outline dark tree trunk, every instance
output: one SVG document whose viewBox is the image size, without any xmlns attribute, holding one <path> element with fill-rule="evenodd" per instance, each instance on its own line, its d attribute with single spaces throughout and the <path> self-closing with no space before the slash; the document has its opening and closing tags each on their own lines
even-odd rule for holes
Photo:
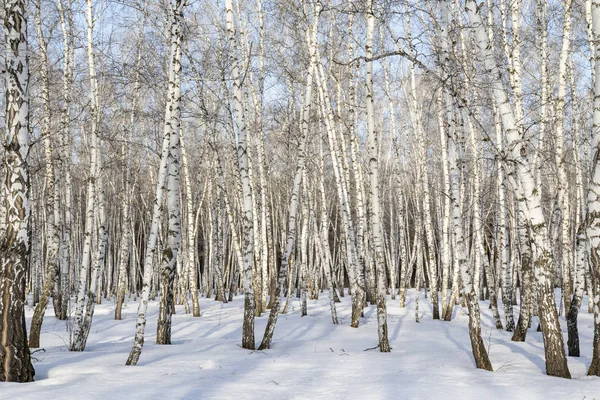
<svg viewBox="0 0 600 400">
<path fill-rule="evenodd" d="M 580 353 L 579 340 L 577 324 L 578 316 L 578 311 L 580 304 L 576 304 L 576 299 L 574 298 L 570 305 L 570 307 L 567 316 L 568 338 L 567 344 L 568 348 L 568 355 L 574 357 L 579 357 Z"/>
<path fill-rule="evenodd" d="M 532 307 L 534 278 L 533 273 L 530 255 L 530 252 L 522 249 L 521 258 L 521 264 L 522 278 L 520 282 L 520 299 L 521 303 L 519 316 L 511 341 L 524 342 L 526 338 L 528 328 L 531 322 L 531 315 Z"/>
</svg>

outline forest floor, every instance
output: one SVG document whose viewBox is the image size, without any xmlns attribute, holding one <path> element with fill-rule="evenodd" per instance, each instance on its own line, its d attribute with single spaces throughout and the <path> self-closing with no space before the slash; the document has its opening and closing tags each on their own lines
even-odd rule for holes
<svg viewBox="0 0 600 400">
<path fill-rule="evenodd" d="M 241 348 L 242 296 L 227 304 L 201 298 L 201 318 L 184 314 L 183 306 L 177 306 L 177 315 L 173 315 L 172 346 L 155 345 L 158 302 L 150 302 L 145 344 L 139 364 L 134 367 L 124 365 L 133 341 L 137 302 L 130 299 L 123 309 L 123 321 L 114 321 L 114 301 L 107 301 L 97 306 L 86 351 L 78 353 L 67 351 L 68 331 L 66 322 L 55 319 L 50 308 L 46 314 L 41 339 L 44 351 L 34 352 L 35 382 L 27 384 L 0 383 L 0 400 L 41 399 L 162 399 L 410 399 L 555 399 L 600 400 L 600 378 L 586 376 L 592 353 L 593 315 L 587 313 L 587 297 L 579 317 L 579 325 L 582 357 L 569 357 L 569 367 L 574 380 L 547 377 L 544 373 L 544 354 L 541 334 L 530 328 L 525 343 L 511 342 L 511 333 L 495 329 L 487 301 L 482 303 L 482 331 L 495 372 L 476 370 L 472 356 L 467 325 L 468 317 L 462 307 L 456 307 L 452 322 L 432 321 L 429 299 L 420 299 L 420 323 L 415 322 L 415 290 L 410 290 L 405 309 L 400 309 L 397 300 L 388 300 L 388 324 L 391 353 L 384 354 L 373 348 L 377 345 L 376 306 L 368 306 L 358 329 L 350 328 L 350 300 L 347 295 L 337 306 L 340 325 L 332 325 L 327 294 L 308 302 L 308 316 L 301 318 L 299 299 L 291 298 L 289 314 L 279 316 L 272 348 L 266 351 L 250 351 Z M 266 312 L 262 317 L 256 319 L 256 340 L 259 344 L 268 316 Z M 26 314 L 29 325 L 33 310 L 27 306 Z M 561 321 L 566 343 L 566 323 L 562 316 Z"/>
</svg>

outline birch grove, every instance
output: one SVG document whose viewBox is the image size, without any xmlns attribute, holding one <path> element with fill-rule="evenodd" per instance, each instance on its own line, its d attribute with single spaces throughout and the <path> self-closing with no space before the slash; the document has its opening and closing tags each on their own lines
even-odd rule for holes
<svg viewBox="0 0 600 400">
<path fill-rule="evenodd" d="M 530 341 L 538 325 L 543 342 L 545 374 L 570 379 L 574 356 L 585 362 L 588 375 L 600 376 L 600 82 L 600 1 L 540 0 L 343 1 L 339 0 L 187 2 L 183 0 L 130 2 L 51 0 L 6 0 L 4 8 L 4 137 L 0 218 L 0 381 L 30 382 L 35 377 L 29 348 L 43 350 L 47 318 L 66 320 L 68 350 L 85 352 L 88 337 L 103 334 L 93 328 L 96 303 L 110 304 L 114 319 L 131 326 L 132 346 L 126 365 L 138 365 L 146 336 L 165 346 L 179 341 L 170 327 L 190 313 L 189 324 L 202 324 L 203 317 L 226 303 L 243 315 L 243 323 L 234 333 L 243 351 L 273 351 L 285 338 L 281 314 L 296 314 L 309 324 L 316 300 L 325 298 L 328 324 L 350 326 L 356 337 L 371 321 L 378 326 L 368 336 L 381 352 L 410 351 L 394 347 L 400 333 L 387 328 L 401 312 L 422 323 L 428 317 L 440 332 L 464 320 L 474 367 L 490 371 L 503 369 L 491 346 L 491 331 L 503 334 L 502 345 Z M 145 332 L 149 321 L 154 330 L 153 302 L 157 302 L 156 335 Z M 580 323 L 584 313 L 594 313 L 593 327 Z M 592 349 L 579 338 L 594 333 Z M 199 306 L 210 297 L 216 307 Z M 257 343 L 255 328 L 264 332 Z"/>
</svg>

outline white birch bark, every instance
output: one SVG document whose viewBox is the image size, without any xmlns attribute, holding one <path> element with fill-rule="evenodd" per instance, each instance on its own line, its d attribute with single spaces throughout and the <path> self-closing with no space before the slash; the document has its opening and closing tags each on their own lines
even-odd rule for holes
<svg viewBox="0 0 600 400">
<path fill-rule="evenodd" d="M 40 333 L 42 324 L 49 298 L 55 285 L 55 277 L 60 277 L 60 266 L 58 262 L 57 255 L 59 248 L 59 239 L 58 224 L 60 223 L 59 204 L 56 197 L 57 191 L 55 187 L 55 174 L 53 148 L 50 136 L 51 120 L 48 68 L 47 43 L 42 30 L 41 13 L 41 2 L 36 3 L 35 22 L 41 61 L 40 73 L 42 84 L 43 115 L 42 122 L 42 135 L 44 143 L 45 169 L 45 196 L 46 202 L 45 206 L 46 222 L 46 280 L 38 303 L 36 307 L 32 318 L 29 341 L 29 346 L 33 348 L 40 347 Z M 60 286 L 57 285 L 54 298 L 60 294 Z M 61 314 L 60 308 L 57 314 Z M 61 305 L 60 301 L 56 304 Z"/>
<path fill-rule="evenodd" d="M 353 63 L 348 68 L 349 91 L 348 101 L 349 105 L 348 110 L 348 134 L 350 138 L 350 162 L 354 179 L 356 206 L 356 224 L 355 228 L 356 240 L 356 260 L 360 275 L 360 282 L 370 283 L 366 292 L 369 301 L 374 302 L 374 292 L 375 288 L 374 275 L 370 273 L 369 280 L 365 282 L 364 275 L 364 269 L 369 267 L 369 255 L 366 251 L 366 244 L 365 229 L 366 219 L 365 214 L 366 204 L 365 206 L 366 197 L 364 187 L 365 180 L 363 175 L 362 166 L 362 162 L 360 158 L 358 146 L 358 136 L 356 128 L 357 115 L 356 111 L 357 99 L 357 76 L 360 63 Z M 353 34 L 354 15 L 352 12 L 348 18 L 348 34 L 349 38 L 348 51 L 349 57 L 354 57 L 355 50 Z M 350 181 L 348 160 L 347 157 L 341 156 L 343 172 L 340 176 L 347 187 Z M 342 105 L 341 96 L 341 81 L 338 84 L 338 112 L 341 116 Z M 341 143 L 341 154 L 343 155 L 346 150 L 346 143 L 344 135 L 338 132 Z"/>
<path fill-rule="evenodd" d="M 509 236 L 507 224 L 506 181 L 506 173 L 504 159 L 504 139 L 502 135 L 502 128 L 497 106 L 494 99 L 492 99 L 492 106 L 496 139 L 498 166 L 497 188 L 498 192 L 497 227 L 497 237 L 498 255 L 500 266 L 500 277 L 499 282 L 501 289 L 507 331 L 514 331 L 514 322 L 512 298 L 512 290 Z M 522 96 L 521 73 L 520 40 L 520 2 L 510 6 L 512 21 L 511 25 L 514 47 L 514 53 L 510 49 L 506 24 L 508 19 L 504 0 L 500 4 L 502 23 L 502 35 L 505 55 L 509 61 L 508 69 L 510 85 L 514 95 L 515 109 L 522 117 Z M 493 25 L 488 23 L 488 38 L 493 47 L 494 35 Z M 488 0 L 488 21 L 493 21 L 492 0 Z M 517 123 L 522 123 L 522 118 Z M 537 157 L 538 153 L 533 157 Z"/>
<path fill-rule="evenodd" d="M 589 259 L 588 250 L 588 243 L 585 228 L 585 216 L 587 207 L 585 203 L 582 164 L 580 152 L 581 151 L 580 136 L 580 126 L 575 116 L 572 121 L 573 127 L 573 150 L 575 169 L 576 182 L 575 219 L 575 225 L 577 228 L 574 259 L 574 269 L 573 273 L 574 277 L 573 294 L 571 301 L 570 307 L 566 314 L 568 335 L 567 345 L 569 356 L 580 356 L 579 337 L 577 326 L 578 313 L 581 306 L 585 282 L 585 277 Z M 571 91 L 575 94 L 575 83 L 574 74 L 571 72 L 569 76 L 570 81 Z M 573 60 L 570 60 L 571 71 Z"/>
<path fill-rule="evenodd" d="M 5 230 L 0 240 L 0 244 L 3 250 L 0 254 L 0 279 L 3 283 L 0 289 L 0 381 L 11 382 L 32 382 L 35 373 L 31 360 L 27 339 L 24 308 L 26 275 L 29 268 L 30 218 L 28 153 L 29 149 L 29 74 L 26 9 L 26 3 L 22 1 L 9 0 L 4 3 L 4 29 L 5 37 L 4 58 L 6 98 L 5 103 L 6 109 L 4 145 L 5 151 L 3 162 L 5 175 L 1 185 L 4 214 L 1 224 Z"/>
<path fill-rule="evenodd" d="M 460 200 L 461 196 L 461 186 L 459 180 L 459 166 L 461 162 L 460 157 L 457 153 L 457 149 L 456 138 L 449 137 L 448 143 L 448 150 L 450 166 L 452 201 L 452 218 L 453 232 L 455 240 L 455 251 L 463 287 L 463 293 L 469 312 L 469 331 L 472 349 L 473 354 L 477 368 L 492 370 L 492 366 L 490 361 L 481 335 L 480 316 L 478 297 L 473 282 L 473 278 L 468 264 L 467 255 L 467 251 L 463 229 L 463 213 Z"/>
<path fill-rule="evenodd" d="M 388 268 L 390 283 L 391 300 L 395 300 L 397 276 L 396 278 L 397 265 L 395 261 L 397 241 L 395 235 L 396 234 L 395 227 L 397 220 L 396 216 L 394 215 L 395 207 L 392 206 L 394 197 L 394 190 L 389 190 L 388 194 L 390 210 L 390 222 L 391 228 L 390 235 L 388 256 L 389 260 L 388 264 Z M 385 93 L 388 100 L 388 108 L 390 124 L 390 139 L 395 140 L 398 136 L 396 124 L 395 105 L 391 89 L 389 75 L 390 64 L 384 59 L 381 66 L 384 75 Z M 384 37 L 383 24 L 379 24 L 379 31 L 382 49 L 384 47 Z M 393 187 L 394 178 L 390 175 L 390 187 Z M 392 159 L 392 153 L 388 156 Z M 394 168 L 394 162 L 391 167 Z"/>
<path fill-rule="evenodd" d="M 104 195 L 104 188 L 101 174 L 102 166 L 102 159 L 101 154 L 98 154 L 96 178 L 94 192 L 97 195 L 95 201 L 97 209 L 97 229 L 95 233 L 95 241 L 96 255 L 94 261 L 94 267 L 90 275 L 90 287 L 88 292 L 85 316 L 83 321 L 82 336 L 78 351 L 83 351 L 85 347 L 90 331 L 95 305 L 99 297 L 98 293 L 101 288 L 99 282 L 101 282 L 102 269 L 105 263 L 106 249 L 108 234 L 108 229 L 106 217 Z"/>
<path fill-rule="evenodd" d="M 169 146 L 167 156 L 167 205 L 168 227 L 167 242 L 162 252 L 160 275 L 160 287 L 161 291 L 157 329 L 156 344 L 171 344 L 171 331 L 172 315 L 174 308 L 174 291 L 175 269 L 181 240 L 180 195 L 180 157 L 181 113 L 181 60 L 183 33 L 183 11 L 187 0 L 174 0 L 171 5 L 170 44 L 170 53 L 168 91 L 165 114 L 164 131 L 169 137 Z"/>
<path fill-rule="evenodd" d="M 152 278 L 154 271 L 154 258 L 156 251 L 156 245 L 160 220 L 162 215 L 163 207 L 163 199 L 166 186 L 168 166 L 168 158 L 171 135 L 166 123 L 167 121 L 171 121 L 171 109 L 168 101 L 165 112 L 165 129 L 163 133 L 163 139 L 159 169 L 158 169 L 156 189 L 150 230 L 146 247 L 146 252 L 144 260 L 142 291 L 137 316 L 134 344 L 125 365 L 136 365 L 139 360 L 144 342 L 144 334 L 146 322 L 146 314 L 152 283 Z M 176 58 L 176 52 L 175 50 L 178 46 L 178 39 L 173 37 L 173 33 L 178 31 L 172 25 L 169 30 L 171 37 L 171 59 Z M 183 4 L 180 0 L 176 0 L 173 6 L 174 13 L 178 7 L 183 8 Z M 174 82 L 173 78 L 176 71 L 169 70 L 169 81 Z M 172 62 L 170 69 L 175 66 Z"/>
<path fill-rule="evenodd" d="M 256 279 L 259 283 L 258 290 L 254 289 L 257 294 L 256 316 L 260 316 L 267 308 L 267 296 L 269 279 L 268 274 L 269 247 L 273 246 L 268 240 L 268 234 L 270 229 L 270 211 L 267 205 L 267 188 L 265 152 L 264 147 L 265 139 L 263 129 L 263 106 L 265 51 L 264 40 L 264 15 L 262 7 L 262 0 L 257 0 L 259 31 L 259 50 L 258 91 L 254 82 L 254 75 L 251 68 L 248 73 L 254 109 L 257 157 L 258 173 L 258 181 L 260 196 L 260 200 L 258 202 L 260 206 L 260 222 L 258 212 L 255 213 L 255 225 L 257 229 L 255 236 L 256 247 L 259 249 L 255 251 L 256 270 L 257 274 Z M 248 45 L 245 51 L 249 54 L 251 49 Z"/>
<path fill-rule="evenodd" d="M 309 276 L 308 265 L 309 264 L 308 255 L 310 245 L 308 239 L 310 211 L 310 206 L 308 200 L 308 178 L 306 172 L 306 168 L 302 170 L 304 186 L 303 184 L 302 205 L 302 210 L 301 231 L 299 245 L 299 251 L 300 263 L 298 264 L 299 272 L 298 281 L 301 297 L 301 316 L 307 316 L 307 297 Z"/>
<path fill-rule="evenodd" d="M 571 35 L 571 13 L 573 0 L 565 0 L 564 5 L 564 14 L 562 47 L 559 59 L 557 94 L 555 105 L 555 161 L 558 172 L 556 200 L 560 216 L 560 226 L 555 229 L 560 229 L 560 249 L 562 257 L 556 257 L 562 274 L 562 292 L 565 314 L 570 310 L 571 295 L 571 281 L 570 274 L 572 267 L 572 260 L 573 250 L 571 245 L 570 220 L 568 205 L 569 196 L 567 170 L 564 149 L 566 138 L 564 126 L 565 100 L 567 85 L 567 70 L 570 51 Z"/>
<path fill-rule="evenodd" d="M 533 161 L 535 182 L 539 189 L 541 197 L 543 188 L 542 181 L 543 158 L 542 155 L 545 149 L 546 133 L 546 127 L 548 124 L 548 109 L 550 106 L 550 95 L 548 67 L 547 40 L 547 31 L 546 0 L 537 0 L 536 7 L 536 13 L 537 21 L 536 26 L 537 46 L 540 58 L 541 82 L 541 100 L 538 137 L 537 150 L 534 154 Z"/>
<path fill-rule="evenodd" d="M 321 249 L 320 253 L 324 266 L 329 292 L 330 307 L 333 324 L 338 324 L 337 311 L 335 306 L 336 296 L 333 279 L 333 265 L 329 243 L 329 229 L 330 223 L 325 192 L 324 173 L 324 159 L 322 138 L 320 137 L 318 141 L 319 156 L 318 163 L 318 180 L 319 204 L 321 228 L 316 235 L 321 239 L 316 241 Z"/>
<path fill-rule="evenodd" d="M 70 346 L 70 351 L 84 351 L 93 313 L 93 299 L 95 295 L 97 274 L 104 256 L 104 245 L 106 241 L 105 228 L 105 218 L 101 196 L 103 196 L 100 180 L 101 156 L 99 148 L 99 124 L 100 120 L 98 84 L 95 65 L 95 54 L 93 40 L 94 19 L 93 4 L 91 0 L 86 0 L 87 36 L 87 50 L 90 79 L 90 117 L 91 121 L 90 138 L 90 170 L 88 180 L 85 231 L 85 239 L 82 262 L 80 269 L 78 293 L 77 294 L 75 315 L 73 323 L 73 331 Z M 90 283 L 86 281 L 91 262 L 93 234 L 94 229 L 98 229 L 101 236 L 98 243 L 102 247 L 99 247 L 93 270 L 90 275 Z M 96 209 L 100 214 L 100 226 L 95 226 L 95 221 Z M 89 296 L 86 308 L 86 293 Z M 87 310 L 84 316 L 84 306 Z"/>
<path fill-rule="evenodd" d="M 583 223 L 577 233 L 575 257 L 574 281 L 573 294 L 570 304 L 570 307 L 566 314 L 567 321 L 568 337 L 567 344 L 569 356 L 576 357 L 580 357 L 579 337 L 577 323 L 579 309 L 581 305 L 584 290 L 585 278 L 586 258 L 588 257 L 587 246 L 587 239 Z"/>
<path fill-rule="evenodd" d="M 254 321 L 255 305 L 254 292 L 252 287 L 253 277 L 253 259 L 254 255 L 253 246 L 253 212 L 252 195 L 248 170 L 248 153 L 247 132 L 244 112 L 242 83 L 239 70 L 237 51 L 237 46 L 233 16 L 232 0 L 226 0 L 225 5 L 227 32 L 230 45 L 233 69 L 232 74 L 234 91 L 233 96 L 234 120 L 237 136 L 237 157 L 243 197 L 243 240 L 242 244 L 243 260 L 244 304 L 244 318 L 242 336 L 242 347 L 246 349 L 254 349 Z"/>
<path fill-rule="evenodd" d="M 406 214 L 405 199 L 403 193 L 397 193 L 398 201 L 398 239 L 400 247 L 400 270 L 399 293 L 399 307 L 404 308 L 406 304 L 407 284 L 410 277 L 408 276 L 409 272 L 409 263 L 406 246 L 407 237 L 405 227 L 405 218 Z M 400 171 L 396 171 L 396 180 L 395 191 L 400 192 L 401 182 L 400 175 Z"/>
<path fill-rule="evenodd" d="M 593 0 L 585 0 L 585 8 L 586 30 L 588 38 L 590 55 L 589 62 L 590 60 L 592 82 L 595 82 L 596 71 L 595 66 L 596 61 L 595 52 L 595 44 L 593 22 L 593 15 L 592 11 L 593 7 Z"/>
<path fill-rule="evenodd" d="M 254 176 L 254 169 L 253 160 L 251 154 L 252 144 L 251 139 L 253 139 L 248 128 L 247 135 L 248 161 L 248 178 L 250 186 L 252 215 L 253 253 L 252 266 L 253 270 L 252 275 L 253 276 L 252 285 L 255 300 L 254 315 L 259 318 L 262 314 L 262 311 L 266 305 L 262 303 L 262 273 L 260 268 L 262 264 L 261 257 L 261 239 L 259 221 L 259 211 L 257 201 L 257 193 Z M 247 107 L 248 105 L 247 92 L 244 92 L 245 103 L 244 101 L 245 108 L 244 115 L 250 115 Z M 247 65 L 250 61 L 245 59 L 242 65 Z"/>
<path fill-rule="evenodd" d="M 59 11 L 63 41 L 63 83 L 62 92 L 63 104 L 61 112 L 61 129 L 60 142 L 64 150 L 58 159 L 59 163 L 59 169 L 62 174 L 62 196 L 64 215 L 61 219 L 62 245 L 60 249 L 59 261 L 61 274 L 61 303 L 62 301 L 60 319 L 66 320 L 69 306 L 69 281 L 71 258 L 73 245 L 71 241 L 72 221 L 72 209 L 71 205 L 72 187 L 70 158 L 71 154 L 70 120 L 71 104 L 71 90 L 73 81 L 74 61 L 74 40 L 72 8 L 71 0 L 67 1 L 66 11 L 62 0 L 58 0 L 57 3 Z"/>
<path fill-rule="evenodd" d="M 373 254 L 374 258 L 377 290 L 376 295 L 379 347 L 381 352 L 389 352 L 390 348 L 388 338 L 386 296 L 386 274 L 382 234 L 383 230 L 382 226 L 380 204 L 379 161 L 379 132 L 375 131 L 374 110 L 373 73 L 373 61 L 366 61 L 366 98 L 367 120 L 367 151 L 369 163 L 369 183 L 370 217 L 373 245 Z M 370 0 L 370 9 L 367 15 L 367 37 L 365 53 L 367 59 L 371 59 L 373 54 L 373 41 L 375 20 L 374 11 L 374 0 Z"/>
<path fill-rule="evenodd" d="M 525 341 L 528 329 L 534 309 L 534 303 L 536 298 L 535 291 L 535 284 L 533 258 L 532 250 L 530 245 L 531 241 L 531 231 L 523 205 L 524 201 L 523 197 L 524 193 L 521 189 L 519 183 L 513 182 L 512 184 L 519 189 L 515 194 L 514 209 L 513 231 L 511 236 L 519 242 L 514 244 L 513 248 L 520 250 L 510 252 L 516 255 L 520 252 L 520 260 L 519 277 L 521 282 L 520 289 L 520 296 L 521 300 L 519 317 L 511 341 Z"/>
<path fill-rule="evenodd" d="M 447 93 L 439 95 L 436 100 L 438 108 L 438 128 L 440 132 L 440 141 L 442 149 L 442 171 L 444 182 L 444 213 L 442 225 L 441 252 L 442 280 L 443 284 L 442 289 L 443 296 L 442 313 L 442 318 L 446 321 L 450 321 L 452 317 L 453 305 L 453 299 L 458 299 L 459 286 L 458 283 L 458 277 L 460 270 L 457 262 L 452 263 L 451 250 L 451 235 L 450 231 L 452 224 L 452 178 L 450 174 L 450 167 L 448 153 L 448 138 L 453 136 L 453 116 L 449 105 L 444 106 L 444 102 L 448 103 L 449 99 Z M 443 53 L 449 53 L 449 48 L 448 38 L 449 32 L 449 4 L 444 3 L 441 15 L 440 34 L 439 33 Z M 448 298 L 447 287 L 450 278 L 453 284 Z M 452 278 L 450 277 L 451 269 L 453 269 Z M 446 120 L 443 118 L 446 113 Z"/>
<path fill-rule="evenodd" d="M 187 211 L 186 217 L 187 227 L 187 258 L 189 278 L 189 286 L 192 298 L 192 313 L 193 317 L 200 317 L 200 312 L 198 286 L 196 262 L 196 240 L 195 242 L 196 232 L 195 215 L 193 205 L 193 195 L 191 186 L 187 155 L 185 143 L 182 134 L 180 140 L 182 166 L 186 193 Z"/>
<path fill-rule="evenodd" d="M 415 301 L 415 322 L 420 323 L 419 309 L 420 303 L 420 296 L 422 281 L 424 277 L 423 268 L 423 262 L 422 245 L 423 241 L 422 237 L 423 225 L 419 225 L 415 232 L 415 249 L 414 253 L 415 263 L 415 288 L 416 292 Z M 422 207 L 419 207 L 418 215 L 422 215 Z"/>
<path fill-rule="evenodd" d="M 589 243 L 589 253 L 593 284 L 594 324 L 594 334 L 592 360 L 588 371 L 588 375 L 600 376 L 600 161 L 600 78 L 600 33 L 600 0 L 592 0 L 591 10 L 592 18 L 592 43 L 594 47 L 594 68 L 595 72 L 593 84 L 594 105 L 593 110 L 593 128 L 591 149 L 593 153 L 592 162 L 592 168 L 587 197 L 587 236 Z"/>
<path fill-rule="evenodd" d="M 221 206 L 223 193 L 221 192 L 212 200 L 212 204 L 209 210 L 209 220 L 211 224 L 211 243 L 210 248 L 212 271 L 214 276 L 215 294 L 215 301 L 219 301 L 227 303 L 227 299 L 224 292 L 224 283 L 223 279 L 224 275 L 224 269 L 223 264 L 224 260 L 223 249 L 223 241 L 222 222 L 220 217 L 223 207 Z M 212 184 L 209 189 L 212 193 Z"/>
<path fill-rule="evenodd" d="M 506 331 L 513 332 L 515 327 L 512 298 L 512 282 L 510 248 L 508 222 L 508 207 L 506 197 L 507 196 L 505 162 L 499 158 L 498 167 L 497 186 L 498 194 L 498 209 L 497 214 L 498 220 L 497 233 L 498 247 L 500 267 L 500 271 L 502 287 L 502 300 L 504 307 L 504 311 L 506 326 Z M 498 114 L 496 107 L 494 107 L 494 113 L 496 140 L 496 144 L 499 154 L 504 154 L 504 140 Z"/>
</svg>

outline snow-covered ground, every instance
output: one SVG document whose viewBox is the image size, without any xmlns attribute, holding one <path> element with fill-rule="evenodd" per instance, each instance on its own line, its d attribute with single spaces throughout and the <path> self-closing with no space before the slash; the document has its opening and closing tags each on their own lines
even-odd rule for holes
<svg viewBox="0 0 600 400">
<path fill-rule="evenodd" d="M 52 310 L 48 310 L 42 331 L 41 343 L 46 352 L 34 352 L 35 382 L 27 384 L 0 383 L 0 400 L 41 399 L 282 399 L 567 399 L 600 399 L 600 378 L 585 376 L 591 357 L 594 318 L 587 313 L 586 300 L 579 318 L 582 358 L 568 358 L 573 381 L 545 376 L 541 333 L 530 330 L 525 343 L 510 342 L 511 333 L 494 329 L 488 304 L 482 302 L 483 331 L 495 372 L 477 371 L 472 358 L 467 326 L 468 316 L 457 306 L 453 322 L 432 321 L 429 301 L 420 298 L 421 323 L 414 321 L 415 291 L 410 290 L 406 309 L 399 308 L 397 300 L 387 302 L 391 353 L 383 354 L 376 350 L 367 350 L 377 345 L 376 306 L 369 306 L 358 330 L 349 327 L 350 302 L 348 295 L 337 305 L 340 325 L 332 325 L 326 293 L 317 301 L 309 301 L 308 316 L 301 318 L 298 299 L 291 299 L 291 312 L 280 316 L 271 349 L 267 351 L 250 351 L 240 348 L 243 300 L 239 296 L 229 305 L 201 298 L 202 317 L 196 319 L 183 313 L 183 306 L 177 306 L 177 315 L 173 316 L 172 346 L 155 345 L 157 302 L 150 302 L 145 344 L 139 364 L 133 368 L 124 365 L 133 341 L 137 302 L 130 301 L 123 310 L 124 320 L 113 320 L 114 303 L 106 301 L 97 307 L 86 352 L 74 353 L 67 350 L 67 328 L 65 322 L 54 319 Z M 256 319 L 256 341 L 260 343 L 268 315 Z M 33 311 L 29 307 L 26 311 L 29 323 Z M 560 318 L 566 337 L 566 323 Z"/>
</svg>

